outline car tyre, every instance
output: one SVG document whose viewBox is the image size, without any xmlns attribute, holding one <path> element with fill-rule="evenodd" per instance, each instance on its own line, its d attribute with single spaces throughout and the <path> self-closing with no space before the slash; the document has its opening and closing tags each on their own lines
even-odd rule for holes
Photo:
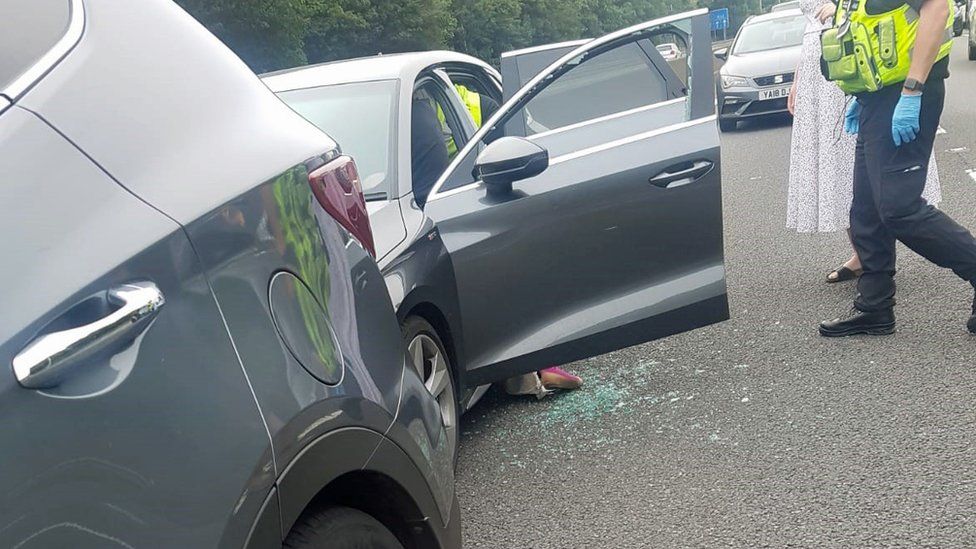
<svg viewBox="0 0 976 549">
<path fill-rule="evenodd" d="M 737 130 L 738 123 L 736 120 L 719 119 L 719 127 L 722 132 L 729 132 Z"/>
<path fill-rule="evenodd" d="M 460 409 L 455 380 L 455 371 L 441 338 L 434 327 L 422 317 L 410 316 L 404 322 L 402 328 L 405 343 L 412 362 L 427 389 L 438 403 L 452 461 L 456 465 L 458 453 L 458 442 Z"/>
<path fill-rule="evenodd" d="M 356 549 L 364 547 L 379 549 L 404 549 L 402 545 L 390 530 L 372 516 L 352 508 L 334 506 L 322 508 L 302 516 L 285 539 L 283 547 L 289 549 L 316 549 L 320 548 L 345 549 Z"/>
<path fill-rule="evenodd" d="M 968 53 L 968 57 L 970 61 L 976 61 L 976 45 L 975 45 L 971 43 L 969 44 Z M 974 31 L 969 31 L 972 32 Z"/>
</svg>

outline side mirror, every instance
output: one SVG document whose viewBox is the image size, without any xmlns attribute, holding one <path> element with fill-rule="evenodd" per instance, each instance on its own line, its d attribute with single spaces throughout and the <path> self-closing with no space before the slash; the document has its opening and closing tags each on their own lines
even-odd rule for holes
<svg viewBox="0 0 976 549">
<path fill-rule="evenodd" d="M 490 194 L 511 192 L 513 182 L 533 177 L 542 173 L 549 167 L 549 155 L 547 150 L 541 146 L 529 140 L 518 137 L 502 137 L 491 143 L 478 155 L 473 172 L 475 178 L 484 182 Z"/>
<path fill-rule="evenodd" d="M 722 60 L 727 60 L 729 52 L 729 47 L 725 47 L 714 51 L 715 57 Z"/>
</svg>

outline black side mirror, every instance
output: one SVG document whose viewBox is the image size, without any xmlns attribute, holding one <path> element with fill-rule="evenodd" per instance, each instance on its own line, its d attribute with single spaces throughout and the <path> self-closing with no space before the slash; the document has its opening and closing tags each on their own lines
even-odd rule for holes
<svg viewBox="0 0 976 549">
<path fill-rule="evenodd" d="M 490 193 L 506 193 L 512 191 L 512 183 L 539 175 L 547 169 L 549 164 L 549 154 L 545 148 L 529 140 L 518 137 L 502 137 L 491 143 L 478 155 L 473 172 L 475 178 L 484 182 Z"/>
<path fill-rule="evenodd" d="M 727 60 L 729 52 L 729 48 L 725 47 L 714 51 L 715 57 L 721 60 Z"/>
</svg>

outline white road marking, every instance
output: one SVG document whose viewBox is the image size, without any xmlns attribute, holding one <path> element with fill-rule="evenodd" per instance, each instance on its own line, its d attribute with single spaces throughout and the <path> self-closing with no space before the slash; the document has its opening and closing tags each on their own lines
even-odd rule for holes
<svg viewBox="0 0 976 549">
<path fill-rule="evenodd" d="M 959 147 L 955 148 L 952 148 L 945 152 L 954 153 L 959 153 L 968 152 L 970 148 L 966 147 Z"/>
<path fill-rule="evenodd" d="M 947 133 L 947 131 L 940 125 L 937 131 L 937 135 L 942 135 Z"/>
<path fill-rule="evenodd" d="M 967 169 L 966 172 L 975 182 L 976 180 L 976 169 Z"/>
</svg>

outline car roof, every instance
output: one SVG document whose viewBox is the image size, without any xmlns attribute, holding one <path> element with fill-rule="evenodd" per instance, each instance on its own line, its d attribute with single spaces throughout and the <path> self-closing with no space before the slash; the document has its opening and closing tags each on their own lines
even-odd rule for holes
<svg viewBox="0 0 976 549">
<path fill-rule="evenodd" d="M 442 63 L 461 62 L 473 64 L 490 69 L 488 65 L 479 59 L 460 53 L 448 51 L 428 51 L 383 55 L 336 61 L 293 68 L 259 75 L 271 91 L 278 92 L 318 86 L 391 79 L 412 81 L 429 66 Z"/>
<path fill-rule="evenodd" d="M 788 18 L 798 16 L 802 16 L 803 12 L 797 8 L 791 8 L 789 9 L 782 9 L 770 12 L 765 14 L 757 15 L 748 18 L 744 25 L 783 18 Z"/>
<path fill-rule="evenodd" d="M 791 1 L 782 2 L 771 7 L 770 12 L 787 10 L 790 9 L 795 9 L 799 8 L 799 0 L 789 0 Z"/>
</svg>

